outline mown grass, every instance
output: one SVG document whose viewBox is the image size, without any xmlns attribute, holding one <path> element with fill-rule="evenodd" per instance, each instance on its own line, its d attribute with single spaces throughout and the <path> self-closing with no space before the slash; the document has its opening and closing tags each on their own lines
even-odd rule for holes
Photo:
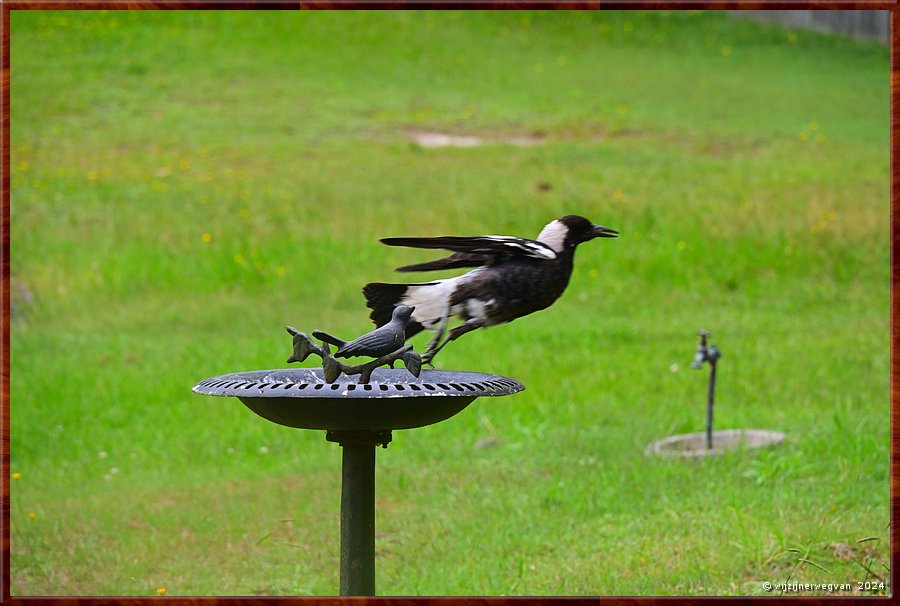
<svg viewBox="0 0 900 606">
<path fill-rule="evenodd" d="M 761 594 L 763 581 L 848 582 L 888 576 L 888 52 L 883 47 L 692 12 L 363 12 L 349 13 L 12 11 L 12 246 L 11 423 L 13 595 L 55 594 L 280 595 L 334 594 L 338 576 L 339 448 L 315 433 L 266 424 L 236 402 L 196 396 L 189 389 L 198 380 L 225 372 L 283 366 L 290 347 L 284 324 L 355 335 L 368 327 L 359 287 L 425 255 L 377 245 L 383 236 L 496 233 L 532 235 L 555 216 L 575 212 L 621 230 L 623 237 L 583 247 L 567 294 L 552 309 L 503 327 L 469 335 L 441 353 L 440 367 L 505 373 L 527 384 L 527 392 L 506 399 L 482 399 L 445 424 L 399 433 L 378 456 L 378 592 L 383 595 L 540 594 L 700 595 Z M 698 327 L 710 329 L 722 349 L 716 427 L 784 430 L 784 446 L 689 463 L 645 458 L 644 446 L 666 435 L 703 430 L 706 374 L 689 371 Z M 409 140 L 415 130 L 539 139 L 539 145 L 423 149 Z"/>
</svg>

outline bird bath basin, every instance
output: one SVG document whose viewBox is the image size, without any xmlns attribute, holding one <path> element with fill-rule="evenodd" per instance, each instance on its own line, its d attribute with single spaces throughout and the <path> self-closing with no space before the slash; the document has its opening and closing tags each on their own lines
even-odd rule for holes
<svg viewBox="0 0 900 606">
<path fill-rule="evenodd" d="M 192 390 L 199 394 L 237 398 L 258 415 L 277 424 L 303 429 L 326 430 L 326 439 L 342 445 L 341 544 L 340 596 L 375 596 L 375 451 L 377 445 L 387 446 L 392 438 L 392 430 L 411 429 L 443 421 L 460 412 L 478 397 L 508 395 L 524 390 L 524 385 L 506 377 L 476 372 L 423 370 L 417 378 L 405 369 L 378 368 L 373 371 L 369 383 L 362 384 L 344 374 L 332 383 L 327 383 L 322 368 L 293 368 L 232 373 L 202 380 Z"/>
<path fill-rule="evenodd" d="M 332 384 L 326 384 L 321 368 L 296 368 L 290 369 L 242 372 L 205 379 L 195 386 L 192 391 L 207 395 L 236 397 L 257 414 L 273 422 L 295 428 L 337 431 L 378 431 L 421 427 L 442 421 L 460 412 L 477 397 L 509 395 L 525 388 L 519 383 L 506 377 L 474 372 L 423 370 L 418 379 L 403 369 L 375 369 L 369 384 L 360 384 L 345 375 Z"/>
</svg>

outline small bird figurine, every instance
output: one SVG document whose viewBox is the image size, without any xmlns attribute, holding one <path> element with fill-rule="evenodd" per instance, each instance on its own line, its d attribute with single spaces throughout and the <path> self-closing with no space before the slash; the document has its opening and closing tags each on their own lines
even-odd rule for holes
<svg viewBox="0 0 900 606">
<path fill-rule="evenodd" d="M 333 357 L 351 357 L 366 356 L 376 358 L 390 354 L 402 348 L 406 340 L 406 333 L 405 329 L 415 309 L 413 306 L 399 305 L 391 311 L 391 320 L 372 331 L 351 341 L 345 341 L 319 330 L 313 330 L 313 336 L 323 341 L 339 347 Z"/>
<path fill-rule="evenodd" d="M 595 224 L 582 216 L 568 215 L 555 220 L 546 225 L 535 240 L 506 236 L 384 238 L 381 242 L 388 245 L 454 251 L 451 255 L 442 259 L 398 268 L 399 272 L 424 271 L 471 267 L 477 268 L 454 278 L 409 284 L 369 283 L 362 289 L 371 311 L 370 317 L 377 326 L 386 326 L 397 308 L 413 305 L 415 310 L 406 329 L 406 338 L 411 337 L 427 328 L 436 334 L 421 358 L 424 363 L 430 363 L 439 350 L 449 342 L 473 330 L 509 322 L 552 305 L 564 292 L 572 272 L 575 249 L 580 244 L 596 238 L 618 237 L 618 231 Z M 458 316 L 464 323 L 450 330 L 445 339 L 441 342 L 449 317 Z"/>
</svg>

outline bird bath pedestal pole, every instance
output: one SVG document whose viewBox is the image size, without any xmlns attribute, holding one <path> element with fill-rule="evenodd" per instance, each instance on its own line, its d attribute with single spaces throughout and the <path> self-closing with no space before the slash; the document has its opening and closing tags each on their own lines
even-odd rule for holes
<svg viewBox="0 0 900 606">
<path fill-rule="evenodd" d="M 368 384 L 358 384 L 343 374 L 334 382 L 328 383 L 321 368 L 296 368 L 235 373 L 206 379 L 195 386 L 192 391 L 205 395 L 238 397 L 253 412 L 277 424 L 304 429 L 326 430 L 326 439 L 342 446 L 342 469 L 340 565 L 340 596 L 375 596 L 375 453 L 377 445 L 386 446 L 392 441 L 392 430 L 417 428 L 442 421 L 458 413 L 478 397 L 508 395 L 523 390 L 524 385 L 503 376 L 472 372 L 425 370 L 417 377 L 402 369 L 375 369 Z"/>
<path fill-rule="evenodd" d="M 391 432 L 344 432 L 327 432 L 326 439 L 342 445 L 342 468 L 340 560 L 340 596 L 375 596 L 375 454 L 377 445 L 387 446 L 391 439 Z"/>
</svg>

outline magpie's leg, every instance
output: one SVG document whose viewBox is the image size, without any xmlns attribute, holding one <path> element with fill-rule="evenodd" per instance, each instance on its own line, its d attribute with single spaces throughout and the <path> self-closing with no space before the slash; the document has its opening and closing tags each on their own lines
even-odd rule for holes
<svg viewBox="0 0 900 606">
<path fill-rule="evenodd" d="M 485 321 L 472 318 L 461 325 L 456 327 L 450 331 L 444 341 L 432 351 L 426 352 L 427 358 L 424 355 L 422 359 L 423 363 L 431 363 L 436 354 L 448 343 L 471 331 L 476 330 L 484 326 Z"/>
<path fill-rule="evenodd" d="M 430 359 L 436 351 L 435 349 L 443 337 L 446 330 L 449 318 L 449 307 L 446 307 L 438 324 L 439 328 L 434 337 L 429 343 L 423 356 L 423 362 L 427 363 L 426 358 L 430 360 Z"/>
</svg>

